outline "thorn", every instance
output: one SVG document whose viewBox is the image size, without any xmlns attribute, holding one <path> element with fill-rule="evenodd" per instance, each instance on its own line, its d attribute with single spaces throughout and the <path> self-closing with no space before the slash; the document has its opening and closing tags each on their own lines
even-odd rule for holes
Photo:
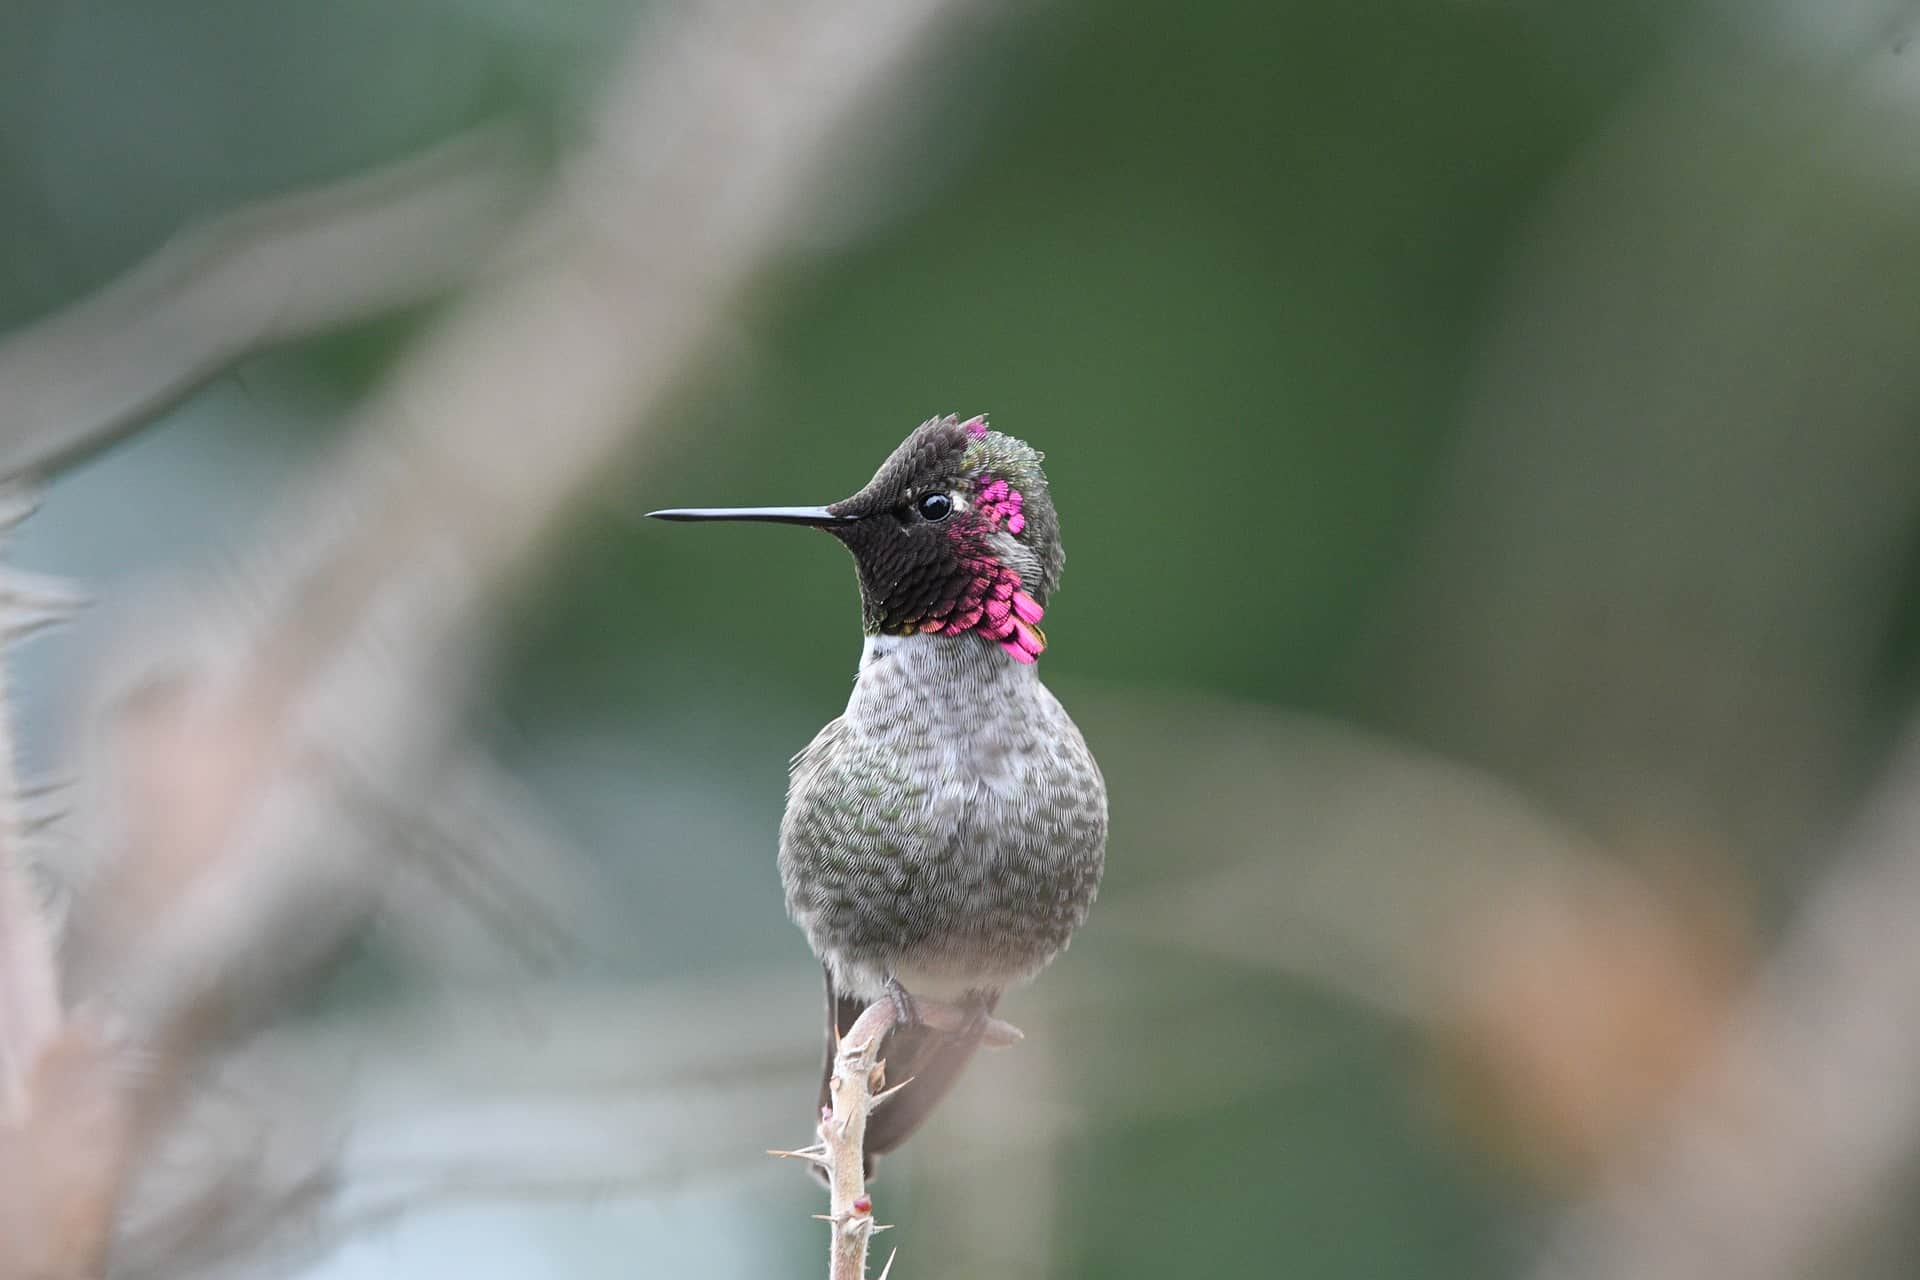
<svg viewBox="0 0 1920 1280">
<path fill-rule="evenodd" d="M 873 1095 L 870 1100 L 870 1107 L 877 1107 L 898 1093 L 908 1085 L 912 1083 L 915 1077 L 908 1077 L 892 1087 Z"/>
<path fill-rule="evenodd" d="M 24 816 L 19 823 L 19 835 L 24 839 L 36 839 L 42 837 L 50 830 L 69 817 L 70 811 L 62 809 Z"/>
<path fill-rule="evenodd" d="M 766 1153 L 774 1157 L 800 1159 L 821 1168 L 829 1167 L 830 1163 L 823 1149 L 813 1148 L 807 1148 L 795 1151 L 770 1149 Z"/>
<path fill-rule="evenodd" d="M 78 779 L 72 775 L 57 775 L 24 783 L 19 787 L 18 794 L 21 799 L 28 800 L 52 796 L 76 786 Z"/>
<path fill-rule="evenodd" d="M 9 483 L 0 487 L 0 531 L 7 531 L 17 526 L 34 513 L 40 504 L 40 486 L 31 484 L 19 483 Z"/>
<path fill-rule="evenodd" d="M 66 621 L 65 617 L 42 616 L 25 617 L 0 609 L 0 643 L 22 640 Z"/>
<path fill-rule="evenodd" d="M 93 603 L 91 594 L 69 579 L 10 567 L 0 571 L 0 597 L 10 602 L 27 603 L 41 603 L 49 607 L 59 606 L 74 611 Z"/>
<path fill-rule="evenodd" d="M 71 815 L 72 808 L 72 791 L 76 781 L 70 777 L 56 777 L 22 785 L 17 789 L 16 798 L 22 835 L 37 836 Z"/>
<path fill-rule="evenodd" d="M 0 569 L 0 632 L 8 639 L 16 639 L 68 620 L 92 602 L 90 596 L 65 580 L 13 569 Z"/>
<path fill-rule="evenodd" d="M 52 804 L 27 804 L 22 796 L 20 820 L 21 835 L 31 837 L 43 833 L 68 817 L 72 811 L 65 803 Z"/>
<path fill-rule="evenodd" d="M 897 1248 L 889 1252 L 889 1257 L 879 1277 L 879 1280 L 888 1280 L 894 1260 L 897 1256 Z"/>
</svg>

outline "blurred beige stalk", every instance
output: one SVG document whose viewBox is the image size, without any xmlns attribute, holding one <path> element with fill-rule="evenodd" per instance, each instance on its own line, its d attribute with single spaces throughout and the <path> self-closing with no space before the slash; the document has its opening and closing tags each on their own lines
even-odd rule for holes
<svg viewBox="0 0 1920 1280">
<path fill-rule="evenodd" d="M 1723 1275 L 1765 1280 L 1832 1273 L 1835 1255 L 1860 1252 L 1850 1234 L 1897 1194 L 1920 1142 L 1920 972 L 1910 938 L 1920 911 L 1920 729 L 1903 746 L 1873 803 L 1834 854 L 1835 869 L 1814 894 L 1730 1028 L 1724 1047 L 1664 1110 L 1665 1128 L 1617 1163 L 1603 1193 L 1570 1220 L 1538 1275 L 1573 1280 L 1666 1280 Z"/>
<path fill-rule="evenodd" d="M 1446 985 L 1431 1019 L 1439 1100 L 1464 1130 L 1512 1165 L 1564 1191 L 1587 1191 L 1615 1161 L 1645 1142 L 1679 1093 L 1713 1059 L 1751 968 L 1754 943 L 1737 884 L 1699 868 L 1683 870 L 1688 855 L 1661 848 L 1645 870 L 1599 862 L 1538 869 L 1522 875 L 1463 919 L 1434 959 Z"/>
<path fill-rule="evenodd" d="M 0 1128 L 0 1252 L 0 1274 L 12 1280 L 62 1280 L 103 1275 L 114 1211 L 133 1155 L 114 1047 L 76 1018 L 43 1042 L 23 1083 L 25 1107 Z"/>
<path fill-rule="evenodd" d="M 1671 1096 L 1708 1054 L 1752 965 L 1750 928 L 1740 884 L 1709 855 L 1666 840 L 1635 858 L 1604 849 L 1494 777 L 1339 723 L 1221 702 L 1135 698 L 1098 705 L 1083 716 L 1118 795 L 1153 788 L 1154 806 L 1128 817 L 1128 839 L 1184 850 L 1181 876 L 1100 903 L 1100 933 L 1207 957 L 1231 968 L 1280 975 L 1410 1028 L 1430 1050 L 1438 1100 L 1466 1135 L 1533 1174 L 1575 1186 L 1645 1137 Z M 1217 1047 L 1210 1098 L 1261 1085 L 1278 1069 L 1273 1039 L 1254 1032 Z M 1106 1113 L 1138 1101 L 1101 1098 Z M 1175 743 L 1153 726 L 1182 725 Z M 1135 758 L 1136 744 L 1154 744 L 1151 759 Z M 1150 1069 L 1171 1072 L 1171 1054 Z"/>
<path fill-rule="evenodd" d="M 109 1009 L 138 1070 L 128 1091 L 98 1090 L 70 1115 L 58 1093 L 13 1087 L 27 1102 L 0 1151 L 0 1222 L 44 1224 L 0 1237 L 0 1276 L 95 1275 L 113 1181 L 128 1183 L 135 1207 L 165 1190 L 190 1222 L 243 1214 L 248 1188 L 207 1169 L 206 1197 L 182 1196 L 174 1171 L 148 1160 L 213 1050 L 270 1013 L 382 900 L 395 874 L 395 819 L 429 807 L 454 751 L 462 689 L 490 603 L 536 564 L 543 538 L 722 327 L 732 301 L 806 216 L 814 175 L 862 102 L 875 107 L 946 8 L 942 0 L 674 5 L 640 36 L 581 152 L 566 162 L 504 256 L 481 268 L 466 299 L 362 411 L 342 455 L 309 476 L 234 574 L 180 592 L 129 622 L 126 645 L 103 673 L 80 765 L 78 874 L 66 937 L 67 1010 Z M 115 433 L 258 341 L 414 295 L 445 266 L 390 263 L 404 289 L 356 267 L 340 297 L 328 265 L 357 242 L 321 220 L 284 238 L 241 218 L 202 246 L 216 279 L 131 283 L 0 351 L 0 369 L 39 379 L 41 416 L 14 462 L 41 466 Z M 67 1186 L 24 1142 L 127 1106 L 133 1145 L 98 1144 L 112 1177 L 85 1161 Z M 46 1000 L 30 982 L 0 1024 L 42 1042 L 0 1046 L 0 1063 L 39 1062 L 48 1049 Z M 28 897 L 9 881 L 1 933 L 28 978 L 42 962 Z M 172 1233 L 187 1243 L 171 1261 L 142 1253 L 142 1274 L 199 1274 L 211 1260 L 193 1252 L 220 1232 Z M 152 309 L 186 300 L 198 341 L 155 351 Z M 132 369 L 125 389 L 92 398 L 43 377 Z M 72 1045 L 81 1025 L 70 1017 L 51 1045 Z M 301 307 L 306 286 L 327 291 L 324 303 Z M 279 249 L 314 255 L 290 271 Z"/>
<path fill-rule="evenodd" d="M 62 466 L 148 424 L 157 414 L 248 354 L 425 300 L 457 286 L 493 251 L 524 203 L 533 177 L 518 138 L 508 129 L 480 130 L 363 177 L 255 205 L 182 230 L 143 263 L 96 294 L 7 337 L 0 349 L 0 475 L 39 474 Z"/>
</svg>

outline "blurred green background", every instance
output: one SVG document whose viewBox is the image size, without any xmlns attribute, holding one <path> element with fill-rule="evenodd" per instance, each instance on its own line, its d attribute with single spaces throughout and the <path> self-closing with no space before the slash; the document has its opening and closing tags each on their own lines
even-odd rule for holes
<svg viewBox="0 0 1920 1280">
<path fill-rule="evenodd" d="M 1523 1273 L 1581 1144 L 1483 1081 L 1477 1040 L 1459 1090 L 1445 1015 L 1396 1016 L 1302 970 L 1295 952 L 1345 953 L 1302 926 L 1294 873 L 1320 884 L 1357 841 L 1397 898 L 1419 898 L 1487 847 L 1474 805 L 1534 815 L 1598 862 L 1708 880 L 1740 935 L 1763 938 L 1819 869 L 1817 838 L 1870 780 L 1911 693 L 1920 377 L 1904 367 L 1920 303 L 1920 170 L 1910 146 L 1920 92 L 1899 6 L 1450 0 L 1125 5 L 1061 2 L 989 11 L 924 62 L 848 207 L 795 212 L 798 245 L 739 308 L 730 342 L 679 394 L 658 446 L 609 479 L 505 623 L 481 731 L 618 889 L 619 937 L 588 963 L 618 977 L 738 976 L 813 963 L 782 916 L 773 853 L 787 757 L 842 705 L 858 652 L 857 601 L 845 554 L 813 534 L 759 527 L 666 528 L 640 518 L 659 505 L 829 502 L 855 490 L 903 433 L 932 413 L 978 413 L 1046 450 L 1070 564 L 1048 618 L 1047 681 L 1081 720 L 1112 784 L 1111 903 L 1040 985 L 1099 992 L 1046 1026 L 1008 1010 L 1052 1046 L 1063 1105 L 1081 1114 L 1054 1145 L 1045 1236 L 1031 1275 L 1480 1276 Z M 182 226 L 252 199 L 352 174 L 503 115 L 527 123 L 550 154 L 569 149 L 636 13 L 617 3 L 12 0 L 0 18 L 0 324 L 24 324 L 113 279 Z M 223 557 L 439 311 L 432 307 L 249 359 L 123 445 L 59 478 L 20 558 L 110 588 L 163 565 Z M 471 1207 L 395 1225 L 316 1265 L 311 1275 L 666 1275 L 635 1263 L 687 1212 L 723 1235 L 707 1274 L 816 1275 L 811 1185 L 787 1169 L 720 1200 Z M 918 1151 L 883 1184 L 907 1276 L 983 1274 L 964 1194 Z M 1254 863 L 1232 948 L 1183 947 L 1138 924 L 1193 877 Z M 1462 796 L 1366 836 L 1375 773 L 1458 778 Z M 49 755 L 67 650 L 43 641 L 26 656 L 29 751 Z M 401 976 L 376 939 L 327 999 L 374 1000 Z M 1322 928 L 1393 934 L 1405 904 Z M 810 1043 L 795 1046 L 796 1132 L 810 1091 Z"/>
</svg>

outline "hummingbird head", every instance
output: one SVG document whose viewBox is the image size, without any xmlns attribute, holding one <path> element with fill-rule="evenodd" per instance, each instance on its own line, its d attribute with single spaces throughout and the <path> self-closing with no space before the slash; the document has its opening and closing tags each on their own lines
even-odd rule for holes
<svg viewBox="0 0 1920 1280">
<path fill-rule="evenodd" d="M 1039 450 L 988 427 L 984 415 L 963 421 L 951 415 L 924 422 L 895 449 L 867 485 L 851 496 L 825 507 L 668 510 L 650 513 L 658 518 L 683 520 L 728 519 L 804 524 L 823 528 L 845 544 L 856 560 L 866 632 L 871 635 L 978 635 L 999 644 L 1016 662 L 1033 663 L 1047 643 L 1038 625 L 1065 561 Z"/>
</svg>

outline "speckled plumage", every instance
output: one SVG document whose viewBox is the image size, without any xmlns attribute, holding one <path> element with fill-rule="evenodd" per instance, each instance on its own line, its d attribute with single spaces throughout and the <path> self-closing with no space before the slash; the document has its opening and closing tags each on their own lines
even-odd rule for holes
<svg viewBox="0 0 1920 1280">
<path fill-rule="evenodd" d="M 1098 768 L 1075 724 L 1030 666 L 1014 662 L 977 636 L 880 638 L 869 645 L 849 706 L 794 761 L 779 856 L 789 910 L 846 995 L 875 999 L 891 975 L 913 993 L 953 1000 L 968 991 L 998 991 L 1032 977 L 1065 946 L 1094 900 L 1103 863 L 1106 823 L 1105 790 Z"/>
<path fill-rule="evenodd" d="M 794 758 L 778 858 L 788 909 L 826 968 L 830 1055 L 835 1029 L 893 986 L 913 995 L 992 1008 L 1003 990 L 1032 978 L 1065 947 L 1093 903 L 1103 868 L 1107 821 L 1105 783 L 1076 725 L 1039 679 L 1037 661 L 1048 645 L 1040 623 L 1065 561 L 1040 451 L 986 424 L 950 416 L 929 420 L 909 435 L 858 493 L 826 508 L 691 509 L 653 513 L 676 520 L 745 519 L 816 525 L 843 542 L 856 560 L 866 644 L 848 708 Z M 870 1157 L 899 1146 L 957 1078 L 978 1041 L 910 1025 L 896 1029 L 881 1050 L 892 1079 L 914 1081 L 871 1118 L 866 1138 Z"/>
</svg>

